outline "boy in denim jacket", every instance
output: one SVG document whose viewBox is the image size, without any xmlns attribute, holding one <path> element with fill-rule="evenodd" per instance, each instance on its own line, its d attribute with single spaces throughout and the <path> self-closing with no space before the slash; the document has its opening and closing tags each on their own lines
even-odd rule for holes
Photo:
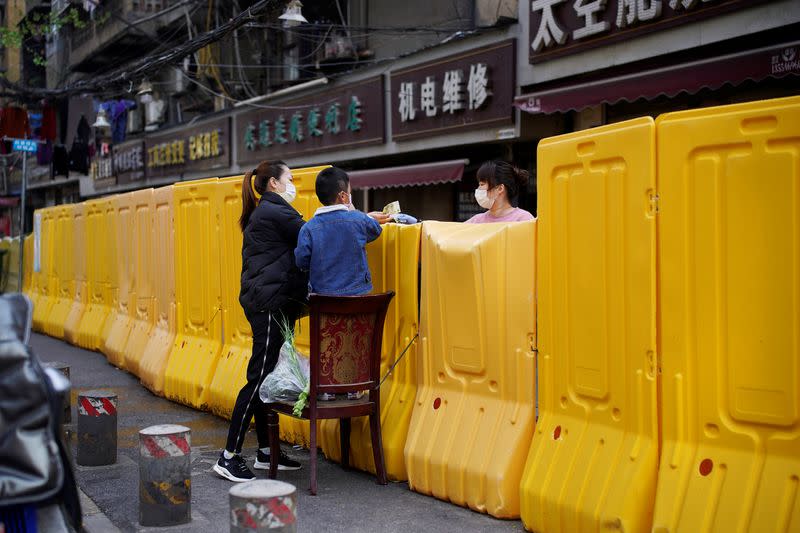
<svg viewBox="0 0 800 533">
<path fill-rule="evenodd" d="M 382 229 L 379 223 L 369 216 L 352 208 L 350 183 L 347 173 L 337 167 L 329 167 L 320 172 L 317 177 L 315 187 L 318 198 L 323 205 L 300 230 L 295 256 L 296 264 L 301 270 L 309 272 L 309 291 L 318 294 L 337 296 L 353 296 L 367 294 L 373 289 L 364 245 L 380 237 Z M 332 400 L 336 397 L 331 394 L 320 394 L 319 400 Z M 348 399 L 358 399 L 361 393 L 348 393 Z"/>
<path fill-rule="evenodd" d="M 318 294 L 338 296 L 351 296 L 367 294 L 373 289 L 366 254 L 365 245 L 379 237 L 382 231 L 379 223 L 369 216 L 352 208 L 349 178 L 346 172 L 336 167 L 330 167 L 321 171 L 316 178 L 316 193 L 323 206 L 316 211 L 314 216 L 300 230 L 295 256 L 297 267 L 309 273 L 309 291 Z"/>
</svg>

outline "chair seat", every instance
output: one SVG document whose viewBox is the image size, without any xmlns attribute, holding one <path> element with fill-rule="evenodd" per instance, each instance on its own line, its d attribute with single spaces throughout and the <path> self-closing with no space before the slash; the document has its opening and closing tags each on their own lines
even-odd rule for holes
<svg viewBox="0 0 800 533">
<path fill-rule="evenodd" d="M 373 409 L 374 403 L 369 400 L 369 396 L 365 394 L 362 398 L 352 400 L 348 399 L 325 401 L 317 401 L 317 418 L 322 419 L 332 419 L 345 417 L 368 416 Z M 268 410 L 271 409 L 293 418 L 308 419 L 310 410 L 308 404 L 304 408 L 300 417 L 297 417 L 293 414 L 294 402 L 275 402 L 266 404 Z"/>
</svg>

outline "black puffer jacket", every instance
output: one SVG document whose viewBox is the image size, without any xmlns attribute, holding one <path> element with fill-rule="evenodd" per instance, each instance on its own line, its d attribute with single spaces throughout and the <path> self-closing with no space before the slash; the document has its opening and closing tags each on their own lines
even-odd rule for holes
<svg viewBox="0 0 800 533">
<path fill-rule="evenodd" d="M 246 313 L 251 314 L 263 311 L 275 311 L 287 305 L 293 305 L 306 301 L 308 286 L 308 277 L 296 267 L 294 253 L 297 243 L 299 232 L 304 223 L 300 214 L 276 193 L 266 192 L 250 218 L 243 234 L 241 286 L 239 301 Z"/>
</svg>

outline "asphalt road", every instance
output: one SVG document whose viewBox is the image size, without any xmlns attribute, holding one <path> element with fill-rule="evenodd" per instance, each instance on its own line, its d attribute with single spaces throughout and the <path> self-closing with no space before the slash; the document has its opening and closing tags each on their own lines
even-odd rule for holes
<svg viewBox="0 0 800 533">
<path fill-rule="evenodd" d="M 42 361 L 62 361 L 70 365 L 72 384 L 72 425 L 66 427 L 74 458 L 76 449 L 75 429 L 77 393 L 94 389 L 110 389 L 118 394 L 118 459 L 115 465 L 100 467 L 75 467 L 81 491 L 89 498 L 84 500 L 85 527 L 89 532 L 138 531 L 203 531 L 207 533 L 229 531 L 229 483 L 210 471 L 224 445 L 227 429 L 227 421 L 208 413 L 200 412 L 156 396 L 140 385 L 137 378 L 110 365 L 102 354 L 87 351 L 45 336 L 34 334 L 30 342 L 34 351 Z M 317 532 L 485 532 L 524 531 L 521 522 L 500 520 L 410 491 L 406 483 L 392 483 L 385 487 L 377 486 L 372 475 L 345 469 L 321 457 L 318 467 L 319 490 L 317 496 L 308 495 L 308 451 L 284 445 L 286 452 L 304 465 L 298 472 L 279 472 L 278 478 L 298 487 L 298 531 Z M 138 431 L 148 426 L 165 423 L 180 424 L 192 429 L 192 522 L 186 525 L 167 528 L 142 528 L 138 523 Z M 256 444 L 254 432 L 250 431 L 245 441 L 244 455 L 254 460 Z M 256 471 L 256 476 L 266 478 L 266 472 Z"/>
</svg>

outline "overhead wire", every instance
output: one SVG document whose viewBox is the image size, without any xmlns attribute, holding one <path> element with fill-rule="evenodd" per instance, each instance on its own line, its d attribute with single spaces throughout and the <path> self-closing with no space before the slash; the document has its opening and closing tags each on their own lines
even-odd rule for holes
<svg viewBox="0 0 800 533">
<path fill-rule="evenodd" d="M 152 72 L 175 63 L 190 54 L 225 37 L 258 15 L 278 5 L 280 0 L 259 0 L 255 4 L 214 29 L 170 50 L 163 54 L 148 54 L 128 64 L 123 65 L 104 75 L 76 81 L 68 86 L 54 89 L 31 87 L 12 82 L 6 78 L 0 78 L 0 85 L 5 95 L 14 95 L 18 98 L 36 99 L 41 98 L 67 96 L 72 94 L 105 92 L 112 85 L 127 84 L 131 81 L 138 81 Z"/>
</svg>

